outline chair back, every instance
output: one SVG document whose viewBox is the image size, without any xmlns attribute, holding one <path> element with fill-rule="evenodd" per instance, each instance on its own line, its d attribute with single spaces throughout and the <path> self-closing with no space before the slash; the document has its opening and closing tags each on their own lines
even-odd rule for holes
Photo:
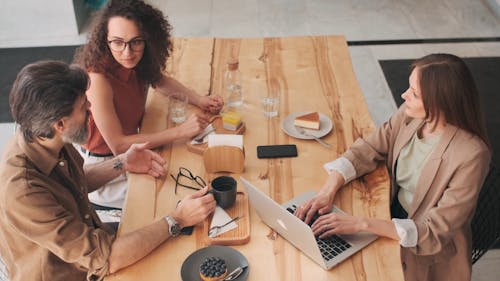
<svg viewBox="0 0 500 281">
<path fill-rule="evenodd" d="M 494 166 L 490 166 L 490 170 L 481 189 L 478 200 L 475 214 L 471 224 L 472 230 L 472 264 L 473 264 L 492 247 L 496 244 L 500 242 L 500 175 L 498 170 Z"/>
</svg>

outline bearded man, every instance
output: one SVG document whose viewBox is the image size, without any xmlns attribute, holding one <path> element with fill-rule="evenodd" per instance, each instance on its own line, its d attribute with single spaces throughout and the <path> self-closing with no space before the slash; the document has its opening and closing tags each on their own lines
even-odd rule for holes
<svg viewBox="0 0 500 281">
<path fill-rule="evenodd" d="M 206 194 L 207 188 L 185 198 L 169 215 L 135 231 L 116 237 L 114 231 L 101 222 L 88 200 L 87 194 L 110 180 L 125 172 L 147 173 L 155 177 L 165 175 L 165 160 L 158 154 L 145 148 L 147 144 L 134 144 L 124 153 L 104 162 L 84 167 L 82 158 L 72 143 L 84 143 L 87 139 L 87 122 L 89 106 L 85 93 L 89 85 L 89 78 L 85 71 L 77 67 L 54 61 L 42 61 L 25 66 L 18 75 L 10 93 L 11 112 L 17 124 L 17 131 L 5 147 L 0 167 L 0 253 L 7 267 L 11 281 L 34 280 L 100 280 L 105 276 L 141 259 L 166 240 L 177 235 L 181 227 L 197 224 L 205 219 L 216 207 L 212 194 Z"/>
</svg>

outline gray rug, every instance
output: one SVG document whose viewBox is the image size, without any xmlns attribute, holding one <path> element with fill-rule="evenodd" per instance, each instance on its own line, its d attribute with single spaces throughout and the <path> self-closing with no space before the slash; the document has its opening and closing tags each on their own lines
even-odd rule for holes
<svg viewBox="0 0 500 281">
<path fill-rule="evenodd" d="M 73 59 L 74 51 L 79 46 L 59 46 L 57 47 L 45 47 L 23 48 L 8 48 L 0 49 L 0 112 L 0 123 L 13 122 L 10 112 L 8 98 L 10 90 L 18 72 L 26 65 L 41 60 L 59 60 L 71 63 Z"/>
</svg>

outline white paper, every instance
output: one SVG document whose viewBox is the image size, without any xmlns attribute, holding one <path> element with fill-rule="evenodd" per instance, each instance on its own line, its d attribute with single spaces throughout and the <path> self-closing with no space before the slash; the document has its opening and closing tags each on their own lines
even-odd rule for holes
<svg viewBox="0 0 500 281">
<path fill-rule="evenodd" d="M 122 214 L 122 211 L 120 210 L 96 210 L 96 212 L 99 217 L 103 223 L 110 222 L 120 222 Z"/>
<path fill-rule="evenodd" d="M 243 136 L 241 135 L 227 134 L 213 134 L 208 136 L 208 147 L 221 146 L 230 146 L 237 147 L 243 150 Z"/>
<path fill-rule="evenodd" d="M 225 210 L 218 206 L 217 206 L 214 212 L 210 227 L 210 229 L 215 226 L 223 225 L 228 222 L 232 219 L 225 211 Z M 231 230 L 239 226 L 237 224 L 236 222 L 232 222 L 227 225 L 219 229 L 218 233 L 215 235 L 209 237 L 213 238 L 221 234 Z"/>
</svg>

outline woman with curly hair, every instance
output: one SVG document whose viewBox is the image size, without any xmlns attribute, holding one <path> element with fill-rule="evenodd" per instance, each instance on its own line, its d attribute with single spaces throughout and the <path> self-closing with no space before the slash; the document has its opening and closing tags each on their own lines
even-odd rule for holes
<svg viewBox="0 0 500 281">
<path fill-rule="evenodd" d="M 157 92 L 168 96 L 173 93 L 180 93 L 188 97 L 188 101 L 206 112 L 216 113 L 222 108 L 223 102 L 219 96 L 200 96 L 174 79 L 163 74 L 165 63 L 171 52 L 171 26 L 161 12 L 140 0 L 111 0 L 96 19 L 87 44 L 78 49 L 75 55 L 75 61 L 89 72 L 91 83 L 86 95 L 91 104 L 89 123 L 89 139 L 81 149 L 86 164 L 104 161 L 108 158 L 125 151 L 134 143 L 148 143 L 148 147 L 156 147 L 177 139 L 193 137 L 203 131 L 208 123 L 207 115 L 201 114 L 193 114 L 181 125 L 158 132 L 147 134 L 137 132 L 145 110 L 147 90 L 151 85 Z M 126 192 L 126 178 L 122 175 L 88 196 L 94 204 L 106 207 L 122 208 Z"/>
</svg>

